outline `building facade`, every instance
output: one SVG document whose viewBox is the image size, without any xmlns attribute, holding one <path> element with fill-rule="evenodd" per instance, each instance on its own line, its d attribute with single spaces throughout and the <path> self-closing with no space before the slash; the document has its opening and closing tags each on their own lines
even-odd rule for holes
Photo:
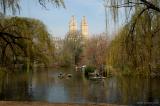
<svg viewBox="0 0 160 106">
<path fill-rule="evenodd" d="M 81 35 L 84 39 L 88 39 L 89 33 L 88 29 L 88 25 L 87 20 L 85 16 L 83 16 L 81 23 Z"/>
<path fill-rule="evenodd" d="M 80 37 L 84 39 L 88 39 L 89 35 L 88 25 L 87 20 L 85 16 L 84 15 L 81 21 L 80 30 L 81 31 L 79 31 L 77 25 L 78 27 L 77 22 L 77 21 L 75 17 L 76 16 L 72 16 L 70 21 L 69 24 L 69 35 L 70 37 L 74 37 L 74 35 L 78 35 Z M 80 34 L 76 34 L 79 32 Z"/>
<path fill-rule="evenodd" d="M 77 22 L 75 16 L 72 16 L 70 21 L 69 24 L 69 33 L 72 33 L 70 34 L 77 32 L 78 28 L 77 27 Z"/>
</svg>

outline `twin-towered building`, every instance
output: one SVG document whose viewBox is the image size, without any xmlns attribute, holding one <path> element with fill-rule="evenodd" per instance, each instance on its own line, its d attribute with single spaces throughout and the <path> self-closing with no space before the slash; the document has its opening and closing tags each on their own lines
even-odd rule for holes
<svg viewBox="0 0 160 106">
<path fill-rule="evenodd" d="M 85 16 L 84 15 L 81 21 L 80 30 L 81 37 L 85 39 L 88 39 L 89 35 L 88 26 L 87 20 Z M 78 31 L 78 27 L 76 18 L 74 17 L 76 16 L 72 16 L 70 21 L 69 24 L 69 32 L 70 34 L 75 33 Z"/>
<path fill-rule="evenodd" d="M 84 15 L 81 21 L 80 30 L 80 34 L 75 34 L 75 33 L 79 32 L 78 27 L 77 21 L 75 17 L 76 16 L 72 16 L 70 21 L 69 24 L 69 37 L 74 38 L 74 39 L 77 38 L 77 36 L 83 39 L 82 42 L 83 43 L 85 43 L 83 42 L 89 38 L 88 24 L 85 16 Z M 65 39 L 58 37 L 53 37 L 53 38 L 55 45 L 55 49 L 57 49 L 56 55 L 60 53 L 59 52 L 63 49 L 64 41 Z M 76 35 L 76 37 L 74 36 Z"/>
</svg>

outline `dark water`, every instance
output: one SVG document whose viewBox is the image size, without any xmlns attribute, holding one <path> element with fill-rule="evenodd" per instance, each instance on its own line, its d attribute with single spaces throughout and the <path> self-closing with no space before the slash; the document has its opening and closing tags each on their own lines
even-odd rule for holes
<svg viewBox="0 0 160 106">
<path fill-rule="evenodd" d="M 126 104 L 131 104 L 152 103 L 156 104 L 160 103 L 160 79 L 157 78 L 153 79 L 138 78 L 124 77 L 116 77 L 108 78 L 102 81 L 94 81 L 88 80 L 84 78 L 81 72 L 74 72 L 70 70 L 54 69 L 37 69 L 39 70 L 29 72 L 29 73 L 20 72 L 12 73 L 0 74 L 0 100 L 6 100 L 29 101 L 41 101 L 67 103 L 103 103 Z M 73 77 L 69 78 L 59 79 L 58 76 L 60 72 L 73 74 Z"/>
</svg>

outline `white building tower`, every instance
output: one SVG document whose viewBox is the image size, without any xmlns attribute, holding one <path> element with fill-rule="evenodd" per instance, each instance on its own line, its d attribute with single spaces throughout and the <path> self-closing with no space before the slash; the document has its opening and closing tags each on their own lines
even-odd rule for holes
<svg viewBox="0 0 160 106">
<path fill-rule="evenodd" d="M 69 23 L 69 33 L 71 34 L 77 32 L 77 22 L 75 16 L 72 16 L 72 17 Z"/>
<path fill-rule="evenodd" d="M 88 28 L 88 24 L 85 16 L 83 16 L 81 23 L 81 34 L 83 38 L 88 39 L 89 33 Z"/>
</svg>

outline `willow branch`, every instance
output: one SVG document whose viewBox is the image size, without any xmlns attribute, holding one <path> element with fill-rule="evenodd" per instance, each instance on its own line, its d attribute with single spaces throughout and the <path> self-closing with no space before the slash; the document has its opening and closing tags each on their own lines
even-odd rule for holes
<svg viewBox="0 0 160 106">
<path fill-rule="evenodd" d="M 160 12 L 160 7 L 158 7 L 150 2 L 145 0 L 139 0 L 142 2 L 149 8 L 155 10 L 155 11 Z"/>
</svg>

